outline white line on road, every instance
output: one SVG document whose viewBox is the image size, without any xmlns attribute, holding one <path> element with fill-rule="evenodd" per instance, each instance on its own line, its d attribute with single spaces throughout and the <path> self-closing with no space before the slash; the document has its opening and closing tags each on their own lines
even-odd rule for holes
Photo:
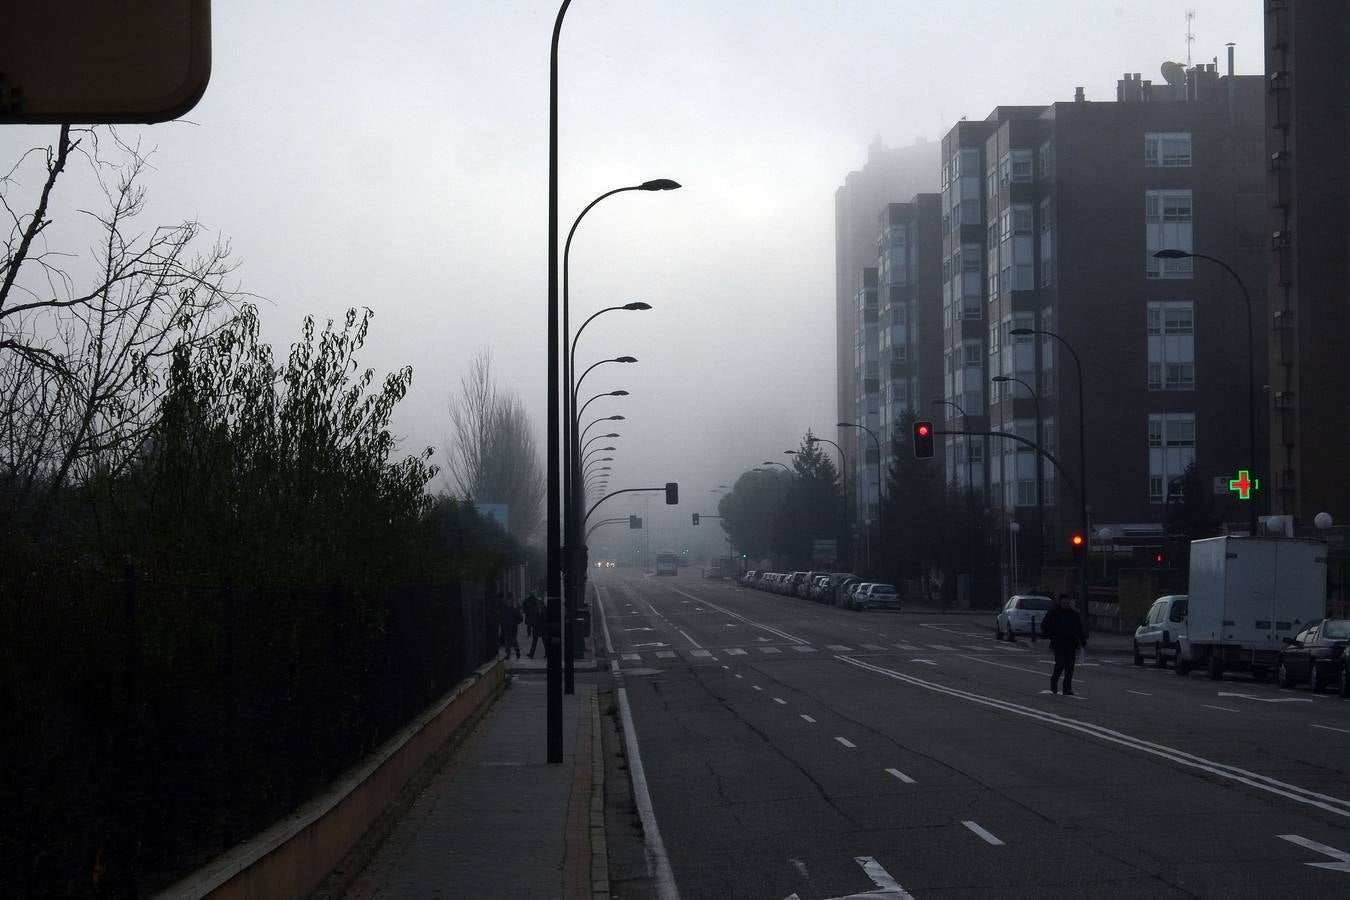
<svg viewBox="0 0 1350 900">
<path fill-rule="evenodd" d="M 1003 846 L 1004 842 L 976 823 L 969 820 L 963 820 L 962 824 L 972 832 L 993 846 Z"/>
<path fill-rule="evenodd" d="M 781 654 L 781 650 L 777 647 L 771 646 L 761 646 L 758 648 L 761 653 L 768 654 Z"/>
<path fill-rule="evenodd" d="M 702 646 L 698 642 L 693 639 L 688 633 L 682 630 L 677 629 L 681 635 L 683 635 L 695 648 L 699 648 Z"/>
<path fill-rule="evenodd" d="M 1206 708 L 1214 709 L 1215 710 L 1236 713 L 1241 712 L 1237 708 L 1205 704 L 1201 704 Z"/>
<path fill-rule="evenodd" d="M 744 679 L 744 675 L 739 673 L 734 673 L 736 678 L 740 679 Z"/>
<path fill-rule="evenodd" d="M 1094 723 L 943 685 L 852 657 L 837 656 L 840 661 L 906 684 L 959 699 L 1033 719 L 1164 759 L 1180 766 L 1201 770 L 1233 781 L 1350 819 L 1350 801 L 1308 789 L 1245 769 L 1218 762 L 1162 744 L 1142 739 Z"/>
<path fill-rule="evenodd" d="M 728 655 L 739 656 L 747 655 L 747 651 L 743 649 L 735 648 L 730 648 L 725 651 Z"/>
<path fill-rule="evenodd" d="M 980 657 L 974 657 L 962 653 L 961 658 L 992 666 L 1029 673 L 1044 679 L 1045 673 L 1040 670 L 1035 670 L 1019 666 L 1000 663 Z"/>
<path fill-rule="evenodd" d="M 851 652 L 852 648 L 844 645 L 834 644 L 829 644 L 826 648 L 838 652 Z"/>
<path fill-rule="evenodd" d="M 935 650 L 946 652 L 956 652 L 956 648 L 950 646 L 937 644 L 930 644 L 928 647 Z"/>
<path fill-rule="evenodd" d="M 920 623 L 921 627 L 928 628 L 949 633 L 967 637 L 983 637 L 984 635 L 978 632 L 960 631 L 936 624 L 926 623 Z"/>
<path fill-rule="evenodd" d="M 704 658 L 711 657 L 712 655 L 711 651 L 704 649 L 697 649 L 689 651 L 690 656 Z"/>
<path fill-rule="evenodd" d="M 762 691 L 763 689 L 761 686 L 757 685 L 752 685 L 752 688 L 757 691 Z"/>
<path fill-rule="evenodd" d="M 715 609 L 732 618 L 761 629 L 795 643 L 808 643 L 807 641 L 770 626 L 759 623 L 718 605 L 693 596 L 682 591 L 670 585 L 671 590 L 680 595 L 696 601 L 705 603 L 709 607 Z"/>
<path fill-rule="evenodd" d="M 978 652 L 982 652 L 988 649 L 988 645 L 961 645 L 963 649 L 968 649 L 973 650 Z"/>
<path fill-rule="evenodd" d="M 628 661 L 641 661 L 641 655 L 637 653 L 624 653 L 621 655 L 623 660 Z"/>
<path fill-rule="evenodd" d="M 903 783 L 910 784 L 915 783 L 914 779 L 894 768 L 886 768 L 885 771 Z"/>
<path fill-rule="evenodd" d="M 1350 730 L 1317 724 L 1313 723 L 1309 723 L 1309 727 L 1311 727 L 1346 734 L 1350 734 Z"/>
<path fill-rule="evenodd" d="M 773 701 L 781 705 L 786 705 L 787 701 L 782 698 L 774 697 Z"/>
<path fill-rule="evenodd" d="M 1154 696 L 1150 693 L 1129 689 L 1127 689 L 1127 692 L 1133 694 L 1141 696 Z"/>
<path fill-rule="evenodd" d="M 867 892 L 864 896 L 886 898 L 886 900 L 914 900 L 913 896 L 904 890 L 902 886 L 871 856 L 859 856 L 854 858 L 873 882 L 877 890 Z"/>
<path fill-rule="evenodd" d="M 910 660 L 911 662 L 924 664 L 932 666 L 936 666 L 939 664 L 934 661 L 920 658 Z"/>
<path fill-rule="evenodd" d="M 1308 866 L 1350 873 L 1350 853 L 1313 841 L 1300 835 L 1288 834 L 1283 834 L 1276 837 L 1333 858 L 1337 862 L 1304 863 Z"/>
<path fill-rule="evenodd" d="M 808 653 L 817 652 L 817 649 L 813 647 L 805 645 L 795 645 L 791 648 L 795 651 L 803 653 Z"/>
<path fill-rule="evenodd" d="M 801 714 L 800 717 L 801 718 L 808 723 L 813 724 L 817 723 L 815 719 L 809 715 L 805 714 Z"/>
<path fill-rule="evenodd" d="M 913 653 L 923 652 L 920 647 L 910 644 L 897 643 L 892 645 L 894 647 L 904 652 Z"/>
<path fill-rule="evenodd" d="M 875 644 L 863 644 L 860 646 L 864 649 L 875 651 L 886 651 L 890 648 Z"/>
<path fill-rule="evenodd" d="M 676 655 L 674 651 L 657 651 L 655 655 L 659 658 L 674 658 Z"/>
<path fill-rule="evenodd" d="M 847 748 L 853 749 L 857 748 L 855 744 L 845 738 L 837 735 L 834 739 L 843 746 Z"/>
</svg>

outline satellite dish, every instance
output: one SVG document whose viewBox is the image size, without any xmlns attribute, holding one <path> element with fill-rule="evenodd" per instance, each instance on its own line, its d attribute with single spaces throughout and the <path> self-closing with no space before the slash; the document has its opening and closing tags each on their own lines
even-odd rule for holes
<svg viewBox="0 0 1350 900">
<path fill-rule="evenodd" d="M 1186 81 L 1185 66 L 1179 63 L 1169 61 L 1163 63 L 1161 67 L 1161 73 L 1169 85 L 1176 86 L 1183 86 Z"/>
</svg>

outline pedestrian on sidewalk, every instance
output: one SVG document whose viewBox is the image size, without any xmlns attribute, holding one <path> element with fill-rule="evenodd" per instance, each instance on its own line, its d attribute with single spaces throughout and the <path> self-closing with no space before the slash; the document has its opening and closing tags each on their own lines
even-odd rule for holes
<svg viewBox="0 0 1350 900">
<path fill-rule="evenodd" d="M 542 628 L 544 621 L 544 610 L 543 603 L 533 590 L 524 601 L 524 615 L 527 628 L 527 634 L 531 639 L 531 644 L 527 657 L 534 658 L 536 650 L 542 636 Z M 546 639 L 544 645 L 546 656 L 549 649 Z"/>
<path fill-rule="evenodd" d="M 520 649 L 517 639 L 518 628 L 524 617 L 518 603 L 514 600 L 513 595 L 508 594 L 504 602 L 502 613 L 502 641 L 506 656 L 509 660 L 513 649 L 517 658 L 521 657 Z"/>
<path fill-rule="evenodd" d="M 1048 638 L 1055 657 L 1055 663 L 1051 679 L 1051 693 L 1058 693 L 1060 676 L 1064 677 L 1064 695 L 1073 695 L 1072 682 L 1076 656 L 1080 647 L 1086 647 L 1087 635 L 1078 612 L 1068 595 L 1060 593 L 1056 607 L 1045 614 L 1040 627 L 1042 635 Z"/>
<path fill-rule="evenodd" d="M 496 636 L 499 652 L 506 644 L 506 630 L 507 610 L 504 593 L 498 592 L 489 609 L 490 622 L 495 626 Z"/>
</svg>

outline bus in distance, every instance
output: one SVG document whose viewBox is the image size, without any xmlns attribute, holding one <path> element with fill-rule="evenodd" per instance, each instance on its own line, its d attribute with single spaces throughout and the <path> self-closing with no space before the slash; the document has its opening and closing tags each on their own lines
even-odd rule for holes
<svg viewBox="0 0 1350 900">
<path fill-rule="evenodd" d="M 659 576 L 666 575 L 674 576 L 678 574 L 678 566 L 679 558 L 676 553 L 668 551 L 657 552 L 655 566 L 655 575 Z"/>
</svg>

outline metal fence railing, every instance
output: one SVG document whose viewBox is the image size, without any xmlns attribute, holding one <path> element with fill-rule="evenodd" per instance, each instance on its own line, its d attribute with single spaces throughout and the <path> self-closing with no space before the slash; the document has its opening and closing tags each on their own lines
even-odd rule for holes
<svg viewBox="0 0 1350 900">
<path fill-rule="evenodd" d="M 121 578 L 57 568 L 0 572 L 0 897 L 126 897 L 147 895 L 288 814 L 495 654 L 498 646 L 481 584 L 407 585 L 375 589 L 201 586 L 158 583 L 128 570 Z"/>
</svg>

